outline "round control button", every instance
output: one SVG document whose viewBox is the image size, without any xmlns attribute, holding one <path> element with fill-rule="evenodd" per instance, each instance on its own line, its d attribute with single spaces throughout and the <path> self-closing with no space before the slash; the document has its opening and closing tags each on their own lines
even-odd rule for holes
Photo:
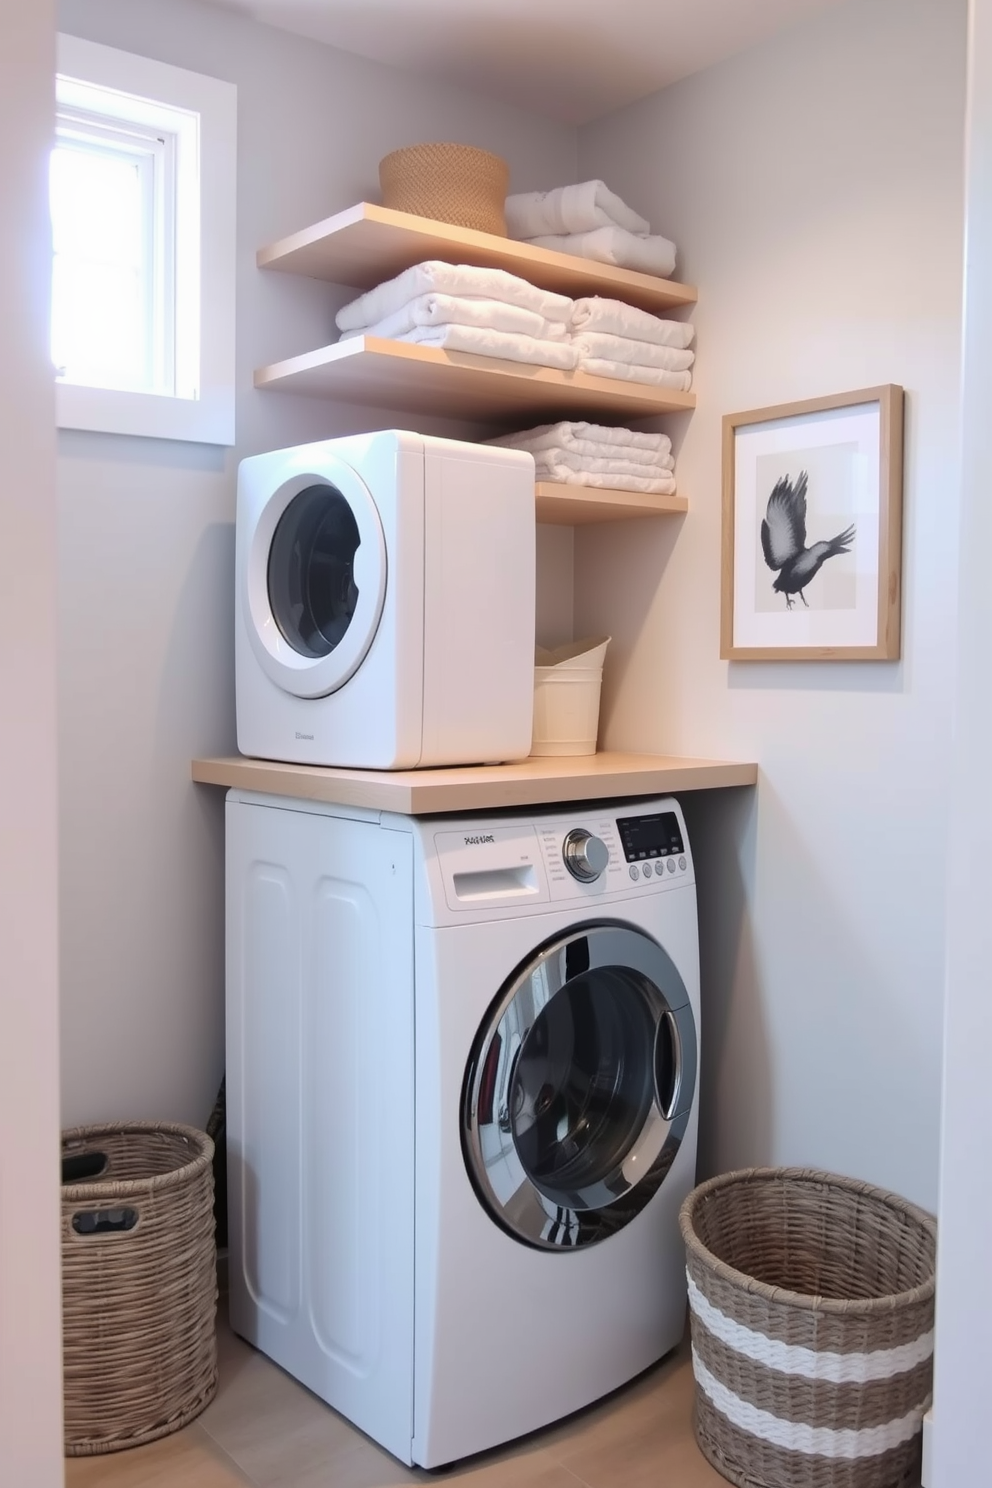
<svg viewBox="0 0 992 1488">
<path fill-rule="evenodd" d="M 668 870 L 670 873 L 674 873 L 676 869 L 676 865 L 674 859 L 670 858 L 668 860 Z"/>
<path fill-rule="evenodd" d="M 678 860 L 678 865 L 680 870 L 685 870 L 687 866 L 686 860 L 684 856 L 680 856 Z"/>
<path fill-rule="evenodd" d="M 644 879 L 648 879 L 651 877 L 652 867 L 650 863 L 645 863 L 642 870 Z"/>
<path fill-rule="evenodd" d="M 661 859 L 655 862 L 654 869 L 656 875 L 660 877 L 664 872 L 664 863 Z"/>
<path fill-rule="evenodd" d="M 639 872 L 636 865 L 631 865 L 629 868 L 629 874 L 631 879 L 636 881 L 639 877 Z"/>
<path fill-rule="evenodd" d="M 598 837 L 582 828 L 576 828 L 567 833 L 563 842 L 562 855 L 566 867 L 573 877 L 582 882 L 593 882 L 601 876 L 609 864 L 609 851 L 607 845 Z"/>
</svg>

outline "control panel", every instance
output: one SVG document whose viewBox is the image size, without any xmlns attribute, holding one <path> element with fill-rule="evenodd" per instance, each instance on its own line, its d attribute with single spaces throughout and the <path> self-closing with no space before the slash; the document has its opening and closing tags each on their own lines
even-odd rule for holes
<svg viewBox="0 0 992 1488">
<path fill-rule="evenodd" d="M 556 902 L 597 899 L 630 891 L 635 883 L 647 892 L 648 886 L 676 885 L 691 871 L 678 815 L 673 811 L 658 811 L 618 816 L 604 814 L 600 811 L 558 819 L 548 818 L 506 826 L 497 821 L 467 824 L 463 830 L 437 832 L 434 839 L 448 908 L 453 909 L 517 909 Z"/>
</svg>

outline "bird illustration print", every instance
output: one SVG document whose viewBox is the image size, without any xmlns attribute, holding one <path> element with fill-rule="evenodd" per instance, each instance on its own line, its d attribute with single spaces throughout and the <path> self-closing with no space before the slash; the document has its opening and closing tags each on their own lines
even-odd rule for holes
<svg viewBox="0 0 992 1488">
<path fill-rule="evenodd" d="M 855 535 L 854 524 L 831 539 L 806 546 L 807 487 L 808 476 L 806 471 L 801 471 L 794 485 L 787 475 L 778 479 L 768 500 L 766 516 L 761 525 L 761 545 L 768 568 L 779 573 L 773 583 L 773 590 L 785 596 L 787 608 L 793 609 L 797 593 L 808 608 L 804 590 L 829 558 L 849 551 Z"/>
</svg>

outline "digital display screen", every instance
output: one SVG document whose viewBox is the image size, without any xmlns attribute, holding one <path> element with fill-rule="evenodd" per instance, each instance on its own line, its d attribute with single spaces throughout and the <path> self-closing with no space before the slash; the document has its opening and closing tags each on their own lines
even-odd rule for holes
<svg viewBox="0 0 992 1488">
<path fill-rule="evenodd" d="M 677 816 L 670 812 L 656 815 L 617 819 L 617 827 L 627 862 L 683 854 L 684 848 Z"/>
</svg>

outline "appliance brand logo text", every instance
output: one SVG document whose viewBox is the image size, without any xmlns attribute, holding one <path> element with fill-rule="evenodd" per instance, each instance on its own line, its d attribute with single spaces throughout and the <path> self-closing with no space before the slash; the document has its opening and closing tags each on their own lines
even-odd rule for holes
<svg viewBox="0 0 992 1488">
<path fill-rule="evenodd" d="M 495 839 L 493 834 L 468 835 L 463 838 L 466 845 L 479 845 L 489 843 L 494 843 Z"/>
</svg>

